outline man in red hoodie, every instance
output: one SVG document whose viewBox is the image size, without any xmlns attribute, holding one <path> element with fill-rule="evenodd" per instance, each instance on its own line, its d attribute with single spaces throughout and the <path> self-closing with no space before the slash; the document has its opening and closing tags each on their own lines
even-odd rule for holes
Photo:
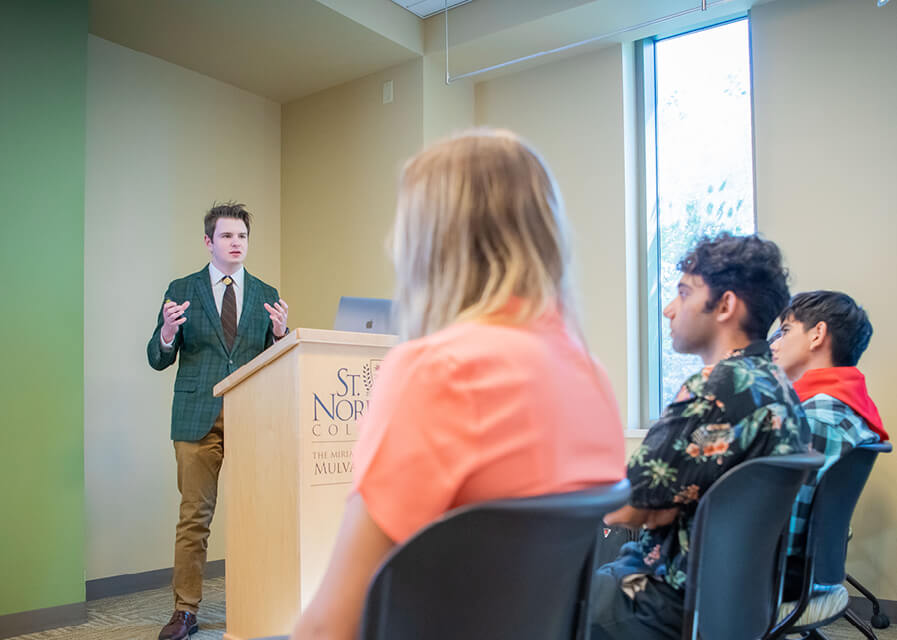
<svg viewBox="0 0 897 640">
<path fill-rule="evenodd" d="M 847 294 L 830 291 L 813 291 L 796 294 L 780 316 L 781 328 L 771 347 L 773 358 L 791 381 L 804 409 L 811 432 L 811 446 L 826 457 L 824 465 L 800 490 L 791 518 L 788 556 L 799 556 L 804 548 L 807 520 L 816 485 L 826 469 L 852 448 L 860 444 L 882 441 L 889 439 L 877 409 L 867 392 L 864 376 L 855 366 L 867 347 L 873 331 L 865 311 Z"/>
</svg>

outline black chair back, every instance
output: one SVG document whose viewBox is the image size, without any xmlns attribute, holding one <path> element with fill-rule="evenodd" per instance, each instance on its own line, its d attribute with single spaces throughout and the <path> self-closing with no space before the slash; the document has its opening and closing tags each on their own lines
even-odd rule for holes
<svg viewBox="0 0 897 640">
<path fill-rule="evenodd" d="M 700 500 L 690 538 L 689 559 L 684 608 L 683 638 L 754 640 L 762 637 L 774 621 L 783 561 L 783 540 L 795 498 L 807 475 L 823 466 L 824 456 L 811 452 L 798 454 L 755 458 L 733 468 L 716 481 Z"/>
<path fill-rule="evenodd" d="M 844 611 L 836 611 L 819 619 L 813 619 L 797 625 L 813 596 L 814 585 L 840 585 L 846 577 L 845 564 L 850 521 L 855 508 L 878 454 L 892 451 L 891 443 L 870 443 L 856 446 L 845 454 L 824 472 L 814 492 L 807 528 L 807 535 L 803 558 L 798 560 L 803 580 L 795 606 L 769 633 L 769 638 L 778 638 L 792 631 L 818 628 L 841 616 Z"/>
<path fill-rule="evenodd" d="M 616 484 L 572 493 L 485 502 L 456 509 L 430 525 L 391 552 L 373 578 L 367 596 L 359 637 L 363 640 L 479 640 L 558 640 L 575 638 L 588 628 L 588 590 L 594 570 L 594 551 L 603 515 L 627 503 L 630 484 L 625 480 Z"/>
<path fill-rule="evenodd" d="M 845 565 L 849 527 L 852 515 L 878 454 L 891 451 L 892 447 L 890 443 L 862 444 L 852 449 L 825 471 L 816 489 L 807 530 L 807 553 L 815 559 L 812 564 L 813 582 L 826 585 L 842 584 L 846 576 Z"/>
</svg>

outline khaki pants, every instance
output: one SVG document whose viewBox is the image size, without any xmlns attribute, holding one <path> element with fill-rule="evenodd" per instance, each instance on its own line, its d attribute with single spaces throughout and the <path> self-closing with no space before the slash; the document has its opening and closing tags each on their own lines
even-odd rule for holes
<svg viewBox="0 0 897 640">
<path fill-rule="evenodd" d="M 223 459 L 224 449 L 223 418 L 220 413 L 210 432 L 199 441 L 173 441 L 177 465 L 177 479 L 181 500 L 179 518 L 176 531 L 174 569 L 172 585 L 175 599 L 175 609 L 196 613 L 202 598 L 202 584 L 207 552 L 209 532 L 217 501 L 218 478 Z"/>
</svg>

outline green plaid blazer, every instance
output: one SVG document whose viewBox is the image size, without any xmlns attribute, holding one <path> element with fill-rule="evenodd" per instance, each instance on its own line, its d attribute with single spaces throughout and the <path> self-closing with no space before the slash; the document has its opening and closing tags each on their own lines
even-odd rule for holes
<svg viewBox="0 0 897 640">
<path fill-rule="evenodd" d="M 150 366 L 157 370 L 163 370 L 179 359 L 172 406 L 171 440 L 198 441 L 209 432 L 222 408 L 223 399 L 213 397 L 212 390 L 215 384 L 260 353 L 274 342 L 273 325 L 263 303 L 273 304 L 280 299 L 277 290 L 245 272 L 242 310 L 232 351 L 227 350 L 211 287 L 209 271 L 206 267 L 199 271 L 170 283 L 162 301 L 169 299 L 181 304 L 188 299 L 191 303 L 185 313 L 187 320 L 180 327 L 170 351 L 162 351 L 160 336 L 163 321 L 161 307 L 155 330 L 147 345 L 147 355 Z"/>
</svg>

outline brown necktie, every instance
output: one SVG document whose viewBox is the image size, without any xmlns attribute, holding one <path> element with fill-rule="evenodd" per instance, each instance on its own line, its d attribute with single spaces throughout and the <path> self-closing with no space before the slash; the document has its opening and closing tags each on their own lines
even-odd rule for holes
<svg viewBox="0 0 897 640">
<path fill-rule="evenodd" d="M 226 286 L 222 302 L 221 315 L 221 324 L 228 350 L 232 348 L 237 332 L 236 302 L 233 278 L 226 276 L 222 280 Z"/>
</svg>

